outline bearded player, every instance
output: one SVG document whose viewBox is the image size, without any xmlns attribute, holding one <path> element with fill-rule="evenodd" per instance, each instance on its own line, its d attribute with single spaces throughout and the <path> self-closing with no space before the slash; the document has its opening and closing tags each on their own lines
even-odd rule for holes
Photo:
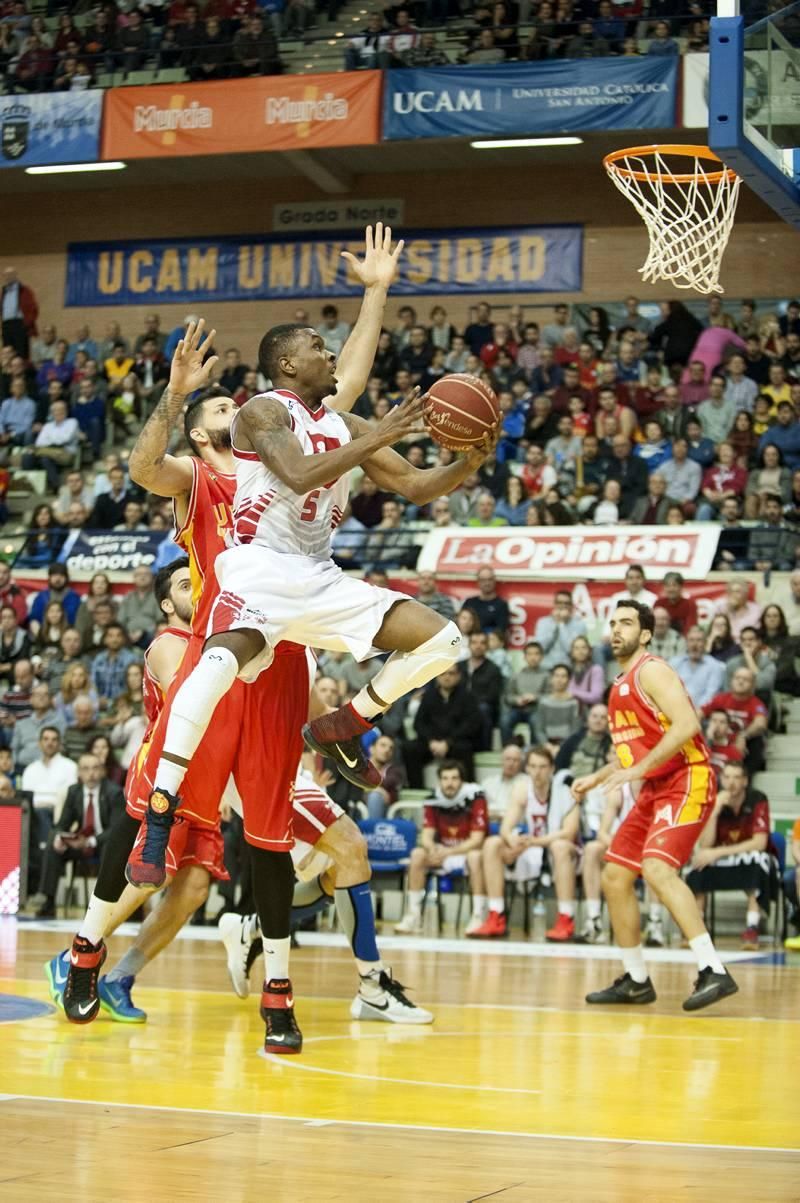
<svg viewBox="0 0 800 1203">
<path fill-rule="evenodd" d="M 685 1011 L 700 1010 L 739 989 L 724 967 L 697 910 L 692 893 L 679 875 L 713 810 L 716 793 L 715 774 L 696 712 L 677 673 L 665 662 L 646 651 L 654 630 L 653 610 L 641 603 L 625 598 L 619 601 L 610 623 L 612 651 L 622 671 L 613 684 L 609 699 L 609 725 L 619 767 L 609 764 L 597 772 L 573 782 L 572 789 L 577 800 L 602 783 L 608 792 L 629 785 L 639 792 L 634 806 L 616 833 L 606 853 L 602 881 L 614 933 L 621 948 L 624 974 L 605 990 L 588 994 L 586 1001 L 593 1004 L 646 1004 L 657 998 L 646 969 L 641 942 L 639 906 L 634 887 L 639 874 L 666 907 L 685 936 L 697 960 L 699 972 L 692 994 L 682 1003 Z"/>
<path fill-rule="evenodd" d="M 301 647 L 284 644 L 279 648 L 271 679 L 284 701 L 277 728 L 267 734 L 255 713 L 251 722 L 242 722 L 243 695 L 226 699 L 231 711 L 218 710 L 220 743 L 198 759 L 195 781 L 186 783 L 186 811 L 180 821 L 216 828 L 219 800 L 231 770 L 235 768 L 238 787 L 247 807 L 246 838 L 270 864 L 261 876 L 257 904 L 264 929 L 270 933 L 266 955 L 268 978 L 280 984 L 262 1000 L 268 1031 L 277 1031 L 283 1051 L 299 1051 L 302 1039 L 294 1019 L 288 975 L 289 925 L 294 877 L 291 862 L 291 787 L 302 744 L 295 730 L 307 715 L 308 695 L 304 672 L 293 669 L 306 655 Z M 174 500 L 179 542 L 189 551 L 195 602 L 193 630 L 203 633 L 216 592 L 212 564 L 225 545 L 230 527 L 234 480 L 230 445 L 231 399 L 221 389 L 193 397 L 184 414 L 184 431 L 195 455 L 177 458 L 167 454 L 169 439 L 187 398 L 205 385 L 217 359 L 202 360 L 203 323 L 190 326 L 173 359 L 170 385 L 140 435 L 131 455 L 131 474 L 138 483 Z M 136 838 L 145 854 L 160 816 L 154 810 L 149 830 L 139 831 L 141 809 L 129 797 L 129 819 L 107 856 L 85 919 L 70 953 L 70 976 L 64 996 L 83 1006 L 96 995 L 97 973 L 106 953 L 102 940 L 123 887 L 118 880 Z M 391 250 L 391 231 L 378 225 L 374 242 L 369 228 L 363 261 L 347 253 L 352 269 L 366 287 L 359 318 L 343 352 L 338 404 L 352 405 L 363 388 L 373 360 L 388 288 L 394 277 L 402 244 Z M 264 774 L 263 764 L 271 744 L 285 749 L 282 773 Z M 202 640 L 192 640 L 179 670 L 189 672 L 202 646 Z M 163 885 L 163 876 L 147 884 Z M 180 671 L 172 688 L 180 687 Z"/>
</svg>

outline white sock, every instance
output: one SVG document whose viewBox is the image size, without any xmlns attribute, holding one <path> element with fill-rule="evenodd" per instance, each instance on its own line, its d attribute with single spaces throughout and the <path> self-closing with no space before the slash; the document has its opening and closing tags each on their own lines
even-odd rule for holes
<svg viewBox="0 0 800 1203">
<path fill-rule="evenodd" d="M 369 721 L 401 697 L 427 683 L 459 660 L 462 643 L 461 633 L 455 623 L 450 621 L 435 635 L 411 652 L 394 652 L 371 681 L 368 687 L 362 688 L 352 700 L 351 704 L 358 714 Z M 374 694 L 381 700 L 376 702 Z"/>
<path fill-rule="evenodd" d="M 642 945 L 641 944 L 633 948 L 625 948 L 621 949 L 621 954 L 623 965 L 625 970 L 635 982 L 642 984 L 647 981 L 648 975 L 644 959 L 644 955 Z"/>
<path fill-rule="evenodd" d="M 601 900 L 597 899 L 587 899 L 586 901 L 587 917 L 592 920 L 600 919 L 602 907 Z"/>
<path fill-rule="evenodd" d="M 417 916 L 421 914 L 422 908 L 426 893 L 425 889 L 414 891 L 408 891 L 408 904 L 410 913 Z"/>
<path fill-rule="evenodd" d="M 281 980 L 289 978 L 290 937 L 276 939 L 263 936 L 263 947 L 265 963 L 265 981 Z"/>
<path fill-rule="evenodd" d="M 472 914 L 473 918 L 483 919 L 486 915 L 488 907 L 488 899 L 486 895 L 482 895 L 474 894 L 472 900 Z"/>
<path fill-rule="evenodd" d="M 662 919 L 662 913 L 660 904 L 654 903 L 649 905 L 649 921 L 652 923 L 660 923 Z"/>
<path fill-rule="evenodd" d="M 746 916 L 746 925 L 748 929 L 751 928 L 758 929 L 761 916 L 760 910 L 749 910 L 748 908 Z"/>
<path fill-rule="evenodd" d="M 163 752 L 156 773 L 156 785 L 173 794 L 178 793 L 188 767 L 165 758 L 167 753 L 188 762 L 201 742 L 219 702 L 232 685 L 238 673 L 238 662 L 231 651 L 221 646 L 204 651 L 198 664 L 176 693 L 172 706 L 166 730 Z"/>
<path fill-rule="evenodd" d="M 383 968 L 382 964 L 370 965 L 362 969 L 365 963 L 357 960 L 360 978 L 359 993 L 366 997 L 379 997 L 385 993 L 379 982 L 379 976 Z"/>
<path fill-rule="evenodd" d="M 89 941 L 93 944 L 97 944 L 104 936 L 111 916 L 117 904 L 113 902 L 108 902 L 100 899 L 93 893 L 88 905 L 87 910 L 78 932 L 78 936 Z"/>
<path fill-rule="evenodd" d="M 689 945 L 696 958 L 700 970 L 711 968 L 713 972 L 723 974 L 725 970 L 709 934 L 705 932 L 689 940 Z"/>
<path fill-rule="evenodd" d="M 558 902 L 558 913 L 563 914 L 571 918 L 574 918 L 575 912 L 575 901 L 570 901 L 568 902 Z"/>
<path fill-rule="evenodd" d="M 499 914 L 504 914 L 505 908 L 505 902 L 503 897 L 489 897 L 489 910 Z"/>
</svg>

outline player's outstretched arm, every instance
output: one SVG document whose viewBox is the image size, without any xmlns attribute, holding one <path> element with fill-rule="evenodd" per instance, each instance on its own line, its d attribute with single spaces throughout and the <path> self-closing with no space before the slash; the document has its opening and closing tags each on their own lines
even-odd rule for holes
<svg viewBox="0 0 800 1203">
<path fill-rule="evenodd" d="M 131 452 L 129 463 L 130 476 L 139 485 L 161 497 L 175 497 L 188 492 L 192 484 L 192 464 L 189 456 L 175 457 L 167 453 L 170 438 L 189 395 L 207 385 L 218 357 L 213 355 L 204 364 L 202 349 L 204 323 L 202 319 L 196 324 L 190 323 L 184 337 L 178 344 L 171 366 L 169 383 L 161 398 L 141 431 Z M 210 346 L 216 333 L 213 329 L 208 336 Z"/>
<path fill-rule="evenodd" d="M 462 454 L 451 464 L 444 467 L 425 469 L 417 469 L 390 447 L 386 447 L 363 463 L 364 471 L 381 489 L 397 493 L 416 505 L 424 505 L 455 490 L 480 467 L 496 444 L 499 431 L 499 425 L 470 451 Z M 357 416 L 348 414 L 344 418 L 354 435 L 370 430 L 369 424 Z"/>
<path fill-rule="evenodd" d="M 319 488 L 363 463 L 382 448 L 420 431 L 424 407 L 423 399 L 413 395 L 389 412 L 374 429 L 364 422 L 354 433 L 352 441 L 343 447 L 309 456 L 304 455 L 292 431 L 288 411 L 281 403 L 264 396 L 254 397 L 239 410 L 237 430 L 237 444 L 241 444 L 241 450 L 253 450 L 273 474 L 297 494 L 302 495 Z M 356 420 L 349 414 L 346 419 L 349 425 Z"/>
<path fill-rule="evenodd" d="M 669 665 L 662 661 L 651 660 L 642 667 L 640 674 L 641 685 L 646 694 L 669 723 L 669 728 L 655 747 L 633 767 L 614 772 L 606 782 L 608 790 L 624 783 L 642 779 L 651 770 L 666 762 L 700 731 L 700 722 L 694 708 L 689 702 L 683 685 L 677 673 Z"/>
<path fill-rule="evenodd" d="M 401 240 L 392 249 L 392 230 L 378 221 L 374 231 L 370 225 L 365 231 L 365 252 L 362 261 L 346 250 L 342 255 L 348 261 L 364 287 L 364 294 L 358 318 L 337 360 L 337 393 L 325 401 L 327 406 L 340 412 L 348 412 L 364 391 L 373 365 L 381 330 L 388 292 L 397 274 L 399 259 L 405 243 Z"/>
</svg>

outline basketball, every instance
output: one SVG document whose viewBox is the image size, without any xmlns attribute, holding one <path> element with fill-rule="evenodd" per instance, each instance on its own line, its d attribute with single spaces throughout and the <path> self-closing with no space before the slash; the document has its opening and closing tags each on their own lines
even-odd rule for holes
<svg viewBox="0 0 800 1203">
<path fill-rule="evenodd" d="M 454 451 L 470 450 L 487 434 L 491 432 L 499 420 L 499 407 L 496 394 L 475 375 L 454 373 L 443 377 L 435 382 L 428 392 L 429 405 L 428 418 L 432 436 L 440 445 Z"/>
</svg>

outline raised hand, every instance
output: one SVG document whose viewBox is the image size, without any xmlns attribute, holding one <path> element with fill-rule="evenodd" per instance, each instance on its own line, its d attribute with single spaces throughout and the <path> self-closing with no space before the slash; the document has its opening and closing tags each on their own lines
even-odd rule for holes
<svg viewBox="0 0 800 1203">
<path fill-rule="evenodd" d="M 362 261 L 348 251 L 342 251 L 342 257 L 348 260 L 352 270 L 358 277 L 364 287 L 379 285 L 388 290 L 396 277 L 399 259 L 404 247 L 404 240 L 400 240 L 392 251 L 392 229 L 378 221 L 373 235 L 373 226 L 368 226 L 365 233 L 365 253 Z"/>
<path fill-rule="evenodd" d="M 488 431 L 475 446 L 468 451 L 463 453 L 476 469 L 495 451 L 501 431 L 501 423 L 499 419 L 494 426 Z"/>
<path fill-rule="evenodd" d="M 216 355 L 210 357 L 204 362 L 205 351 L 201 345 L 211 348 L 216 332 L 213 328 L 204 340 L 203 335 L 205 324 L 201 318 L 198 323 L 190 323 L 183 338 L 178 343 L 170 368 L 169 388 L 175 393 L 187 395 L 206 386 L 219 359 Z"/>
</svg>

